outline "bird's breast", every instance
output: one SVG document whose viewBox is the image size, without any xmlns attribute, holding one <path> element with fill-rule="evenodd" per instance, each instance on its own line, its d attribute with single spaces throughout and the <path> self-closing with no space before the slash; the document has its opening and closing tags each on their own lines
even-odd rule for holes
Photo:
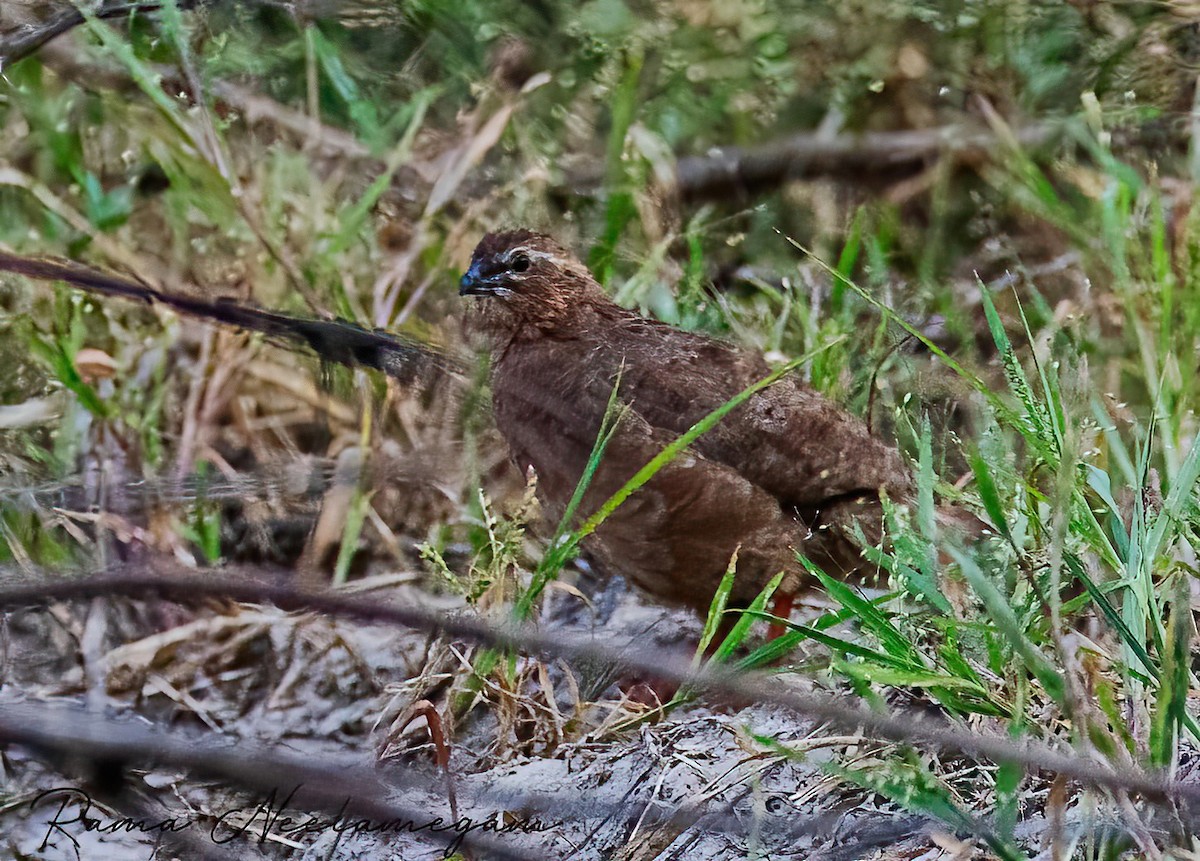
<svg viewBox="0 0 1200 861">
<path fill-rule="evenodd" d="M 570 345 L 560 343 L 550 350 L 544 346 L 514 345 L 493 365 L 492 386 L 493 410 L 497 427 L 507 442 L 514 460 L 523 471 L 532 466 L 537 472 L 541 494 L 552 511 L 564 506 L 583 472 L 602 425 L 607 401 L 595 393 L 595 376 L 584 355 Z"/>
</svg>

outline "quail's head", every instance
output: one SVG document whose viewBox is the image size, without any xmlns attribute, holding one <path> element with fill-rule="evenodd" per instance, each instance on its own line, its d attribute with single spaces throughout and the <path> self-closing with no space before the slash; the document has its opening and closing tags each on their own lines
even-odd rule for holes
<svg viewBox="0 0 1200 861">
<path fill-rule="evenodd" d="M 495 345 L 524 331 L 528 334 L 549 334 L 570 325 L 580 304 L 602 297 L 602 292 L 584 265 L 550 237 L 526 230 L 486 234 L 474 250 L 470 266 L 460 281 L 459 295 L 476 297 L 468 325 Z"/>
</svg>

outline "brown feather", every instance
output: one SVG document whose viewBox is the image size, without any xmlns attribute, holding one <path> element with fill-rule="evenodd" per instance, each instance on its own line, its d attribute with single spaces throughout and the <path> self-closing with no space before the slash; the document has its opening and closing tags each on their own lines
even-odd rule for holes
<svg viewBox="0 0 1200 861">
<path fill-rule="evenodd" d="M 771 372 L 759 354 L 638 316 L 612 303 L 580 262 L 550 238 L 525 230 L 485 236 L 475 252 L 462 292 L 493 290 L 477 300 L 468 319 L 492 351 L 492 394 L 495 420 L 521 470 L 535 469 L 549 517 L 560 517 L 583 472 L 600 427 L 612 387 L 620 376 L 619 398 L 627 407 L 582 503 L 584 514 L 594 511 L 665 446 L 720 405 Z M 787 572 L 783 590 L 793 593 L 804 584 L 804 570 L 794 555 L 799 550 L 832 575 L 847 575 L 864 563 L 851 535 L 857 520 L 869 542 L 882 541 L 881 491 L 899 500 L 911 495 L 911 479 L 897 450 L 872 436 L 863 422 L 794 379 L 784 379 L 735 410 L 621 505 L 586 544 L 603 566 L 616 571 L 656 599 L 706 612 L 734 549 L 740 547 L 733 602 L 744 607 L 777 572 Z"/>
</svg>

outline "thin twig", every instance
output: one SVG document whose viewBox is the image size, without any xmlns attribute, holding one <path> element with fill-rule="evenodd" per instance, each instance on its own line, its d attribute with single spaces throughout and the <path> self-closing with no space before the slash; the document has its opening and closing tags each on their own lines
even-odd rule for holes
<svg viewBox="0 0 1200 861">
<path fill-rule="evenodd" d="M 725 812 L 706 812 L 701 804 L 681 808 L 655 802 L 646 809 L 624 797 L 618 801 L 566 797 L 560 792 L 474 787 L 469 794 L 471 812 L 446 818 L 434 810 L 417 808 L 409 802 L 387 800 L 397 793 L 420 797 L 423 804 L 429 804 L 429 775 L 410 769 L 384 771 L 364 765 L 360 757 L 329 756 L 322 761 L 241 741 L 232 746 L 227 738 L 187 738 L 184 733 L 148 727 L 139 722 L 116 720 L 80 709 L 32 702 L 6 703 L 0 714 L 0 744 L 19 744 L 52 761 L 84 762 L 104 767 L 109 776 L 128 766 L 149 764 L 186 769 L 265 796 L 272 809 L 320 810 L 338 814 L 330 823 L 369 819 L 376 823 L 411 822 L 413 827 L 393 829 L 400 833 L 440 817 L 443 827 L 427 830 L 426 838 L 450 843 L 463 833 L 462 846 L 484 849 L 488 858 L 524 858 L 497 840 L 481 838 L 482 812 L 517 811 L 528 824 L 537 820 L 548 830 L 568 821 L 602 817 L 628 822 L 641 818 L 656 825 L 701 826 L 704 830 L 743 834 L 748 824 Z M 767 834 L 781 838 L 828 832 L 831 825 L 827 812 L 815 816 L 783 818 Z M 908 819 L 909 829 L 928 826 L 932 819 Z M 259 835 L 262 827 L 251 827 L 246 834 Z M 229 822 L 229 832 L 242 823 Z"/>
<path fill-rule="evenodd" d="M 933 128 L 830 136 L 820 132 L 804 133 L 754 146 L 715 148 L 706 154 L 679 158 L 668 189 L 684 201 L 695 202 L 756 194 L 791 180 L 820 176 L 856 181 L 893 177 L 920 170 L 932 160 L 948 156 L 965 163 L 984 159 L 1010 142 L 993 132 L 960 125 Z M 1037 123 L 1018 130 L 1013 139 L 1022 147 L 1038 147 L 1053 141 L 1063 130 L 1062 123 Z M 567 178 L 567 189 L 582 193 L 603 183 L 603 169 L 591 168 Z"/>
<path fill-rule="evenodd" d="M 368 330 L 348 321 L 301 318 L 262 310 L 230 301 L 210 301 L 160 290 L 145 284 L 71 261 L 17 255 L 0 251 L 0 270 L 39 280 L 60 280 L 91 293 L 136 301 L 161 304 L 188 315 L 216 321 L 307 346 L 324 359 L 353 367 L 367 367 L 382 371 L 402 384 L 425 383 L 436 372 L 454 372 L 458 362 L 429 346 L 378 330 Z"/>
<path fill-rule="evenodd" d="M 35 52 L 49 41 L 85 23 L 86 17 L 78 8 L 64 4 L 63 8 L 43 22 L 22 26 L 0 38 L 0 71 Z M 110 19 L 123 17 L 136 13 L 157 11 L 163 7 L 161 0 L 145 0 L 138 2 L 105 0 L 89 13 L 97 19 Z M 180 10 L 187 10 L 214 2 L 216 0 L 176 0 Z"/>
<path fill-rule="evenodd" d="M 271 603 L 287 611 L 314 611 L 368 622 L 394 624 L 418 630 L 436 632 L 494 648 L 560 657 L 593 665 L 614 664 L 729 701 L 771 703 L 845 730 L 900 743 L 923 743 L 941 749 L 1023 767 L 1030 772 L 1044 771 L 1062 774 L 1084 784 L 1142 795 L 1155 803 L 1172 802 L 1200 804 L 1200 787 L 1128 768 L 1119 772 L 1092 760 L 1062 753 L 1047 745 L 979 733 L 910 710 L 883 714 L 830 696 L 782 690 L 779 676 L 724 666 L 693 670 L 689 661 L 659 654 L 621 651 L 586 640 L 546 633 L 529 627 L 501 626 L 412 606 L 392 606 L 324 593 L 302 593 L 288 587 L 237 580 L 204 579 L 141 572 L 126 567 L 123 573 L 29 583 L 0 589 L 0 610 L 46 605 L 55 601 L 117 595 L 143 598 L 153 595 L 189 604 L 210 597 L 223 597 L 246 603 Z"/>
</svg>

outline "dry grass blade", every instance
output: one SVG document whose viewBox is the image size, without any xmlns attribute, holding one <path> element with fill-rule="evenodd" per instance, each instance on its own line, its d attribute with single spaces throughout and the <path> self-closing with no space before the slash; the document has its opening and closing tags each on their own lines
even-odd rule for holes
<svg viewBox="0 0 1200 861">
<path fill-rule="evenodd" d="M 394 722 L 388 735 L 395 736 L 403 733 L 411 723 L 419 718 L 424 718 L 434 747 L 436 764 L 444 772 L 448 804 L 454 819 L 459 818 L 454 776 L 450 768 L 450 758 L 451 752 L 442 718 L 435 705 L 428 700 L 420 700 L 407 708 Z"/>
</svg>

